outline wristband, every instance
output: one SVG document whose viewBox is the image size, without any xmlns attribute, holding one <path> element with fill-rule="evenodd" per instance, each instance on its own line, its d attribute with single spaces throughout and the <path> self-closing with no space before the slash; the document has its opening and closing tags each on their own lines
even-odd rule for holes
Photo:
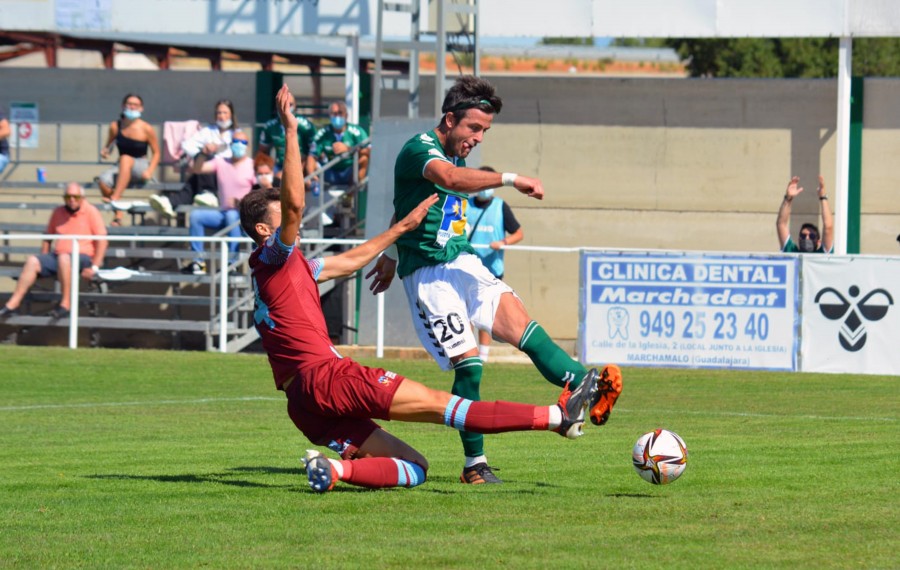
<svg viewBox="0 0 900 570">
<path fill-rule="evenodd" d="M 821 197 L 820 195 L 819 200 L 828 200 L 828 196 L 826 195 L 822 196 Z"/>
<path fill-rule="evenodd" d="M 789 203 L 792 202 L 792 198 L 787 195 L 785 195 L 783 199 L 785 201 Z"/>
<path fill-rule="evenodd" d="M 502 186 L 514 186 L 515 181 L 518 175 L 516 173 L 504 172 L 501 176 Z"/>
<path fill-rule="evenodd" d="M 398 252 L 396 244 L 392 244 L 382 252 L 383 255 L 388 257 L 394 260 L 398 260 L 399 256 L 398 257 Z"/>
<path fill-rule="evenodd" d="M 92 265 L 91 268 L 95 273 L 98 272 L 99 268 L 99 266 L 97 265 Z"/>
</svg>

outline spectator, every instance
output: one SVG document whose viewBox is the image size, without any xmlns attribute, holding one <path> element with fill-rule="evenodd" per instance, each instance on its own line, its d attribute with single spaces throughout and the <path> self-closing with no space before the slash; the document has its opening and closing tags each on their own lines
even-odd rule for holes
<svg viewBox="0 0 900 570">
<path fill-rule="evenodd" d="M 244 131 L 236 131 L 232 136 L 230 157 L 215 156 L 210 160 L 200 154 L 194 164 L 194 172 L 214 174 L 217 179 L 219 209 L 207 208 L 196 208 L 191 211 L 189 224 L 191 237 L 204 237 L 206 229 L 220 230 L 232 226 L 227 236 L 238 237 L 242 236 L 239 221 L 238 203 L 249 192 L 256 181 L 253 168 L 253 162 L 247 155 L 249 141 Z M 198 257 L 181 269 L 183 273 L 201 275 L 206 272 L 206 265 L 202 258 Z M 202 253 L 205 249 L 202 241 L 191 241 L 191 248 L 196 253 Z M 232 254 L 238 251 L 239 242 L 231 242 L 228 247 Z"/>
<path fill-rule="evenodd" d="M 524 233 L 508 204 L 498 197 L 494 197 L 494 189 L 486 189 L 477 193 L 469 202 L 466 215 L 471 225 L 468 229 L 469 241 L 474 245 L 480 245 L 485 247 L 475 247 L 475 251 L 492 275 L 502 280 L 504 276 L 504 247 L 520 242 L 524 237 Z M 483 362 L 488 362 L 491 340 L 490 331 L 479 330 L 479 356 Z M 494 169 L 488 166 L 483 166 L 479 170 L 496 173 Z"/>
<path fill-rule="evenodd" d="M 51 240 L 46 240 L 42 245 L 41 254 L 28 257 L 19 276 L 14 292 L 6 303 L 0 310 L 0 318 L 6 318 L 18 314 L 18 309 L 26 294 L 38 277 L 56 276 L 61 286 L 61 298 L 59 303 L 49 314 L 55 319 L 66 318 L 70 313 L 71 263 L 72 243 L 69 239 L 55 240 L 55 244 L 51 252 Z M 45 233 L 60 235 L 108 235 L 99 210 L 85 200 L 84 190 L 78 183 L 72 182 L 67 184 L 64 196 L 64 205 L 53 210 Z M 95 241 L 79 240 L 81 276 L 87 279 L 94 277 L 103 263 L 108 243 L 106 240 Z"/>
<path fill-rule="evenodd" d="M 833 217 L 829 205 L 824 183 L 824 177 L 819 174 L 817 190 L 820 206 L 823 233 L 820 234 L 818 227 L 811 223 L 804 223 L 801 227 L 799 234 L 799 241 L 796 245 L 792 240 L 789 227 L 792 202 L 803 190 L 799 185 L 799 177 L 793 176 L 789 182 L 781 205 L 778 212 L 776 224 L 777 233 L 782 252 L 823 253 L 833 253 L 834 232 Z"/>
<path fill-rule="evenodd" d="M 307 172 L 312 172 L 335 157 L 367 139 L 368 135 L 364 129 L 357 125 L 347 123 L 347 109 L 344 101 L 335 101 L 329 106 L 330 124 L 319 129 L 316 133 L 310 146 L 309 156 L 307 160 Z M 325 182 L 329 184 L 347 185 L 353 183 L 353 157 L 349 156 L 325 171 Z M 367 146 L 359 150 L 359 171 L 358 180 L 365 179 L 370 150 Z M 318 181 L 317 175 L 312 181 Z"/>
<path fill-rule="evenodd" d="M 117 165 L 105 171 L 94 179 L 102 194 L 104 201 L 112 203 L 115 213 L 112 225 L 118 226 L 122 225 L 123 213 L 114 203 L 120 199 L 126 188 L 144 183 L 152 178 L 160 160 L 160 151 L 156 131 L 152 126 L 141 118 L 144 107 L 142 99 L 139 95 L 131 93 L 125 96 L 122 103 L 123 108 L 119 119 L 110 123 L 106 143 L 100 152 L 102 158 L 107 160 L 114 145 L 117 149 L 119 154 Z M 148 160 L 148 147 L 153 155 Z"/>
<path fill-rule="evenodd" d="M 259 136 L 258 154 L 269 155 L 274 148 L 275 154 L 275 170 L 280 173 L 283 167 L 285 152 L 285 129 L 277 116 L 264 124 Z M 301 159 L 304 163 L 309 151 L 309 147 L 316 132 L 316 126 L 306 118 L 298 114 L 296 110 L 296 102 L 292 93 L 290 97 L 291 112 L 297 119 L 297 125 L 301 155 Z"/>
<path fill-rule="evenodd" d="M 188 139 L 182 142 L 182 150 L 194 162 L 199 158 L 207 160 L 214 157 L 228 159 L 232 157 L 232 140 L 234 133 L 239 131 L 233 103 L 225 98 L 215 103 L 215 122 L 201 129 Z M 176 214 L 175 210 L 178 206 L 192 204 L 213 207 L 218 207 L 216 195 L 218 178 L 214 172 L 199 172 L 195 169 L 180 191 L 167 196 L 159 194 L 151 195 L 149 199 L 151 206 L 165 217 L 174 218 Z"/>
<path fill-rule="evenodd" d="M 275 184 L 276 180 L 274 176 L 274 172 L 275 162 L 271 156 L 266 154 L 257 154 L 254 160 L 254 174 L 257 182 L 253 185 L 252 190 L 265 189 L 272 188 Z"/>
<path fill-rule="evenodd" d="M 1 174 L 9 162 L 9 146 L 8 139 L 11 133 L 11 129 L 9 121 L 1 108 L 0 110 L 0 172 Z"/>
</svg>

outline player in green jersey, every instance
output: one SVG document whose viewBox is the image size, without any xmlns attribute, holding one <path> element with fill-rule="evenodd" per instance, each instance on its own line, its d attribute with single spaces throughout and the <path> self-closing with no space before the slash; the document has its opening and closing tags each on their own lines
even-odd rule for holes
<svg viewBox="0 0 900 570">
<path fill-rule="evenodd" d="M 559 386 L 578 386 L 591 374 L 553 341 L 540 325 L 529 316 L 521 300 L 510 287 L 492 275 L 475 254 L 465 235 L 467 199 L 470 195 L 489 188 L 509 186 L 530 197 L 543 200 L 544 189 L 539 179 L 508 173 L 499 173 L 467 168 L 464 159 L 481 142 L 503 104 L 490 82 L 473 76 L 460 76 L 444 98 L 440 123 L 433 130 L 416 135 L 405 144 L 395 161 L 394 204 L 396 219 L 401 219 L 426 196 L 437 192 L 440 200 L 430 208 L 421 226 L 398 239 L 396 253 L 386 252 L 367 276 L 374 277 L 370 288 L 375 294 L 388 288 L 396 271 L 403 281 L 419 340 L 443 369 L 456 372 L 451 393 L 478 401 L 482 364 L 470 323 L 527 354 L 545 379 Z M 460 480 L 465 483 L 501 483 L 488 465 L 483 446 L 483 435 L 461 432 L 466 461 Z M 591 397 L 590 414 L 593 424 L 604 424 L 622 388 L 621 374 L 617 366 L 608 364 L 599 375 L 597 392 Z"/>
</svg>

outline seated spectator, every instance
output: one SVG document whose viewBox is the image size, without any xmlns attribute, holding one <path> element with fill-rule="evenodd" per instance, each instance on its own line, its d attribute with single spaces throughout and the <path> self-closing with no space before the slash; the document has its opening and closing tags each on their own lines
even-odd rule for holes
<svg viewBox="0 0 900 570">
<path fill-rule="evenodd" d="M 253 185 L 252 190 L 265 189 L 273 188 L 276 184 L 277 180 L 274 175 L 275 160 L 267 154 L 257 154 L 254 160 L 254 173 L 257 182 Z"/>
<path fill-rule="evenodd" d="M 228 159 L 232 158 L 232 137 L 239 129 L 233 103 L 225 98 L 215 103 L 215 122 L 199 130 L 191 137 L 182 142 L 182 150 L 195 163 L 198 159 L 207 160 L 214 157 Z M 181 190 L 167 196 L 159 194 L 150 195 L 150 206 L 167 218 L 174 218 L 176 214 L 175 210 L 178 206 L 192 204 L 216 207 L 217 179 L 216 173 L 202 172 L 194 169 Z"/>
<path fill-rule="evenodd" d="M 0 172 L 1 174 L 9 162 L 9 146 L 8 139 L 11 133 L 11 129 L 9 121 L 1 108 L 0 110 Z"/>
<path fill-rule="evenodd" d="M 70 309 L 72 241 L 65 239 L 56 241 L 51 252 L 51 240 L 44 241 L 39 255 L 29 256 L 24 265 L 12 296 L 0 310 L 0 319 L 16 315 L 26 294 L 38 277 L 56 276 L 60 283 L 62 296 L 59 303 L 50 313 L 53 318 L 58 319 L 68 317 Z M 72 182 L 66 186 L 64 197 L 64 205 L 53 210 L 45 233 L 61 235 L 108 235 L 99 210 L 85 200 L 84 189 L 76 183 Z M 79 239 L 81 276 L 87 279 L 93 278 L 102 265 L 108 244 L 106 240 L 96 241 Z"/>
<path fill-rule="evenodd" d="M 252 161 L 247 155 L 249 141 L 244 131 L 235 131 L 232 136 L 230 159 L 217 156 L 208 161 L 204 155 L 199 155 L 193 166 L 195 172 L 213 174 L 217 179 L 219 209 L 207 208 L 196 208 L 191 211 L 189 224 L 191 237 L 204 237 L 206 229 L 220 230 L 233 225 L 227 236 L 238 237 L 242 236 L 239 220 L 238 204 L 243 197 L 250 192 L 252 187 L 256 182 Z M 183 268 L 182 273 L 201 275 L 206 271 L 205 262 L 198 257 Z M 193 241 L 190 246 L 195 253 L 204 252 L 204 244 L 200 241 Z M 228 249 L 234 254 L 238 249 L 238 242 L 231 242 Z"/>
<path fill-rule="evenodd" d="M 107 160 L 114 145 L 118 150 L 119 158 L 116 166 L 103 172 L 100 176 L 94 179 L 102 194 L 104 201 L 113 203 L 115 215 L 112 225 L 120 226 L 122 222 L 123 212 L 115 207 L 115 201 L 120 199 L 126 188 L 151 180 L 160 160 L 160 151 L 155 129 L 148 123 L 141 119 L 143 108 L 142 98 L 136 94 L 127 94 L 123 100 L 123 108 L 119 119 L 109 124 L 107 142 L 100 152 L 101 157 Z M 148 160 L 148 147 L 153 155 Z"/>
<path fill-rule="evenodd" d="M 313 172 L 320 166 L 368 138 L 366 131 L 356 124 L 347 124 L 347 109 L 344 101 L 335 101 L 329 106 L 330 124 L 318 130 L 310 146 L 309 156 L 307 160 L 307 172 Z M 349 156 L 325 171 L 325 182 L 329 184 L 347 185 L 353 183 L 353 157 Z M 365 179 L 370 150 L 366 147 L 359 150 L 359 171 L 358 180 Z M 318 177 L 314 177 L 313 182 L 318 181 Z"/>
<path fill-rule="evenodd" d="M 799 234 L 799 241 L 796 245 L 791 238 L 789 229 L 792 206 L 792 201 L 804 190 L 799 185 L 799 177 L 795 176 L 790 180 L 777 216 L 776 225 L 777 233 L 782 252 L 823 253 L 833 253 L 834 231 L 833 217 L 829 205 L 824 183 L 824 177 L 819 174 L 817 191 L 820 207 L 823 233 L 821 235 L 817 226 L 810 223 L 804 223 L 801 227 Z"/>
<path fill-rule="evenodd" d="M 279 118 L 275 117 L 264 124 L 259 136 L 258 147 L 258 153 L 269 156 L 274 149 L 275 171 L 279 173 L 283 167 L 285 151 L 285 130 Z M 316 132 L 316 126 L 306 118 L 298 114 L 296 110 L 296 102 L 292 94 L 290 98 L 291 112 L 297 119 L 297 128 L 302 161 L 306 160 L 311 142 Z"/>
</svg>

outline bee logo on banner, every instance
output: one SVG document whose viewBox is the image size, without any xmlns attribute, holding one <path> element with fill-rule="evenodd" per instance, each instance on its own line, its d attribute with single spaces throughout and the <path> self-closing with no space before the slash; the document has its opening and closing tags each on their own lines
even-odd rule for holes
<svg viewBox="0 0 900 570">
<path fill-rule="evenodd" d="M 884 374 L 900 375 L 900 353 L 897 342 L 900 337 L 900 311 L 893 307 L 900 292 L 900 259 L 888 257 L 858 256 L 808 256 L 802 256 L 802 308 L 800 366 L 802 371 L 817 372 Z"/>
</svg>

